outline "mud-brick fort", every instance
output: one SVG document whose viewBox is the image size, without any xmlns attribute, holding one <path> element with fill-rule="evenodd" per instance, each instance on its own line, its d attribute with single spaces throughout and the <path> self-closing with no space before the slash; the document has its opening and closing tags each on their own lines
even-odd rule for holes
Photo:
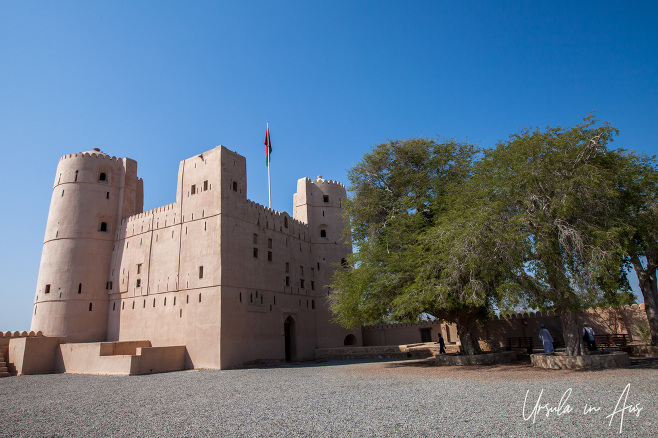
<svg viewBox="0 0 658 438">
<path fill-rule="evenodd" d="M 351 250 L 351 244 L 340 239 L 344 228 L 341 205 L 346 199 L 345 186 L 332 180 L 302 178 L 298 182 L 292 217 L 247 200 L 246 158 L 221 146 L 180 162 L 175 203 L 143 212 L 143 180 L 138 178 L 136 160 L 111 157 L 97 149 L 62 157 L 57 167 L 34 303 L 31 330 L 52 338 L 61 338 L 66 344 L 120 341 L 112 348 L 184 347 L 184 368 L 225 369 L 257 362 L 313 359 L 315 349 L 362 343 L 360 331 L 350 332 L 333 323 L 327 301 L 331 274 Z"/>
<path fill-rule="evenodd" d="M 456 326 L 442 321 L 366 326 L 350 332 L 333 323 L 328 300 L 332 272 L 342 267 L 352 245 L 341 238 L 344 228 L 342 204 L 347 199 L 344 185 L 330 180 L 301 178 L 297 183 L 292 217 L 247 200 L 246 158 L 221 146 L 180 162 L 175 202 L 143 213 L 143 182 L 137 175 L 136 161 L 111 157 L 97 149 L 62 157 L 57 167 L 38 278 L 30 332 L 0 332 L 0 376 L 60 372 L 103 374 L 136 374 L 187 369 L 224 369 L 253 365 L 333 357 L 408 356 L 415 347 L 426 353 L 428 343 L 436 343 L 440 332 L 453 352 L 459 349 Z M 540 346 L 537 334 L 542 323 L 559 342 L 562 335 L 558 317 L 550 312 L 497 316 L 478 323 L 481 347 L 494 350 L 505 346 L 510 337 L 533 337 Z M 590 309 L 582 314 L 598 333 L 626 334 L 631 342 L 641 339 L 635 321 L 647 322 L 643 304 L 616 309 Z"/>
</svg>

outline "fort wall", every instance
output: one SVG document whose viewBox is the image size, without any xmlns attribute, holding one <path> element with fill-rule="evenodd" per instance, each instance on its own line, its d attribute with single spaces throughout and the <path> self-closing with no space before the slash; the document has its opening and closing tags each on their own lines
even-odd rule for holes
<svg viewBox="0 0 658 438">
<path fill-rule="evenodd" d="M 533 337 L 536 346 L 542 345 L 537 335 L 543 323 L 551 334 L 559 347 L 562 343 L 562 328 L 558 317 L 553 311 L 546 312 L 526 312 L 495 316 L 479 323 L 478 328 L 479 338 L 499 347 L 506 345 L 508 337 Z M 459 342 L 456 325 L 438 320 L 429 322 L 376 325 L 362 326 L 363 346 L 377 346 L 407 344 L 421 342 L 423 338 L 422 330 L 431 328 L 431 341 L 438 342 L 438 334 L 440 330 L 446 342 Z M 596 334 L 628 334 L 630 342 L 640 342 L 641 338 L 635 325 L 636 322 L 648 324 L 643 304 L 635 304 L 614 308 L 591 308 L 584 311 L 579 317 L 582 324 L 583 313 L 585 321 L 593 328 Z"/>
</svg>

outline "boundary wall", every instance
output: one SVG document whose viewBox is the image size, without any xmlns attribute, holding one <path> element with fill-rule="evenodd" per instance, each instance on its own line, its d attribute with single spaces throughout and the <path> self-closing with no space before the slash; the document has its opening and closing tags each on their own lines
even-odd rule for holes
<svg viewBox="0 0 658 438">
<path fill-rule="evenodd" d="M 522 337 L 533 336 L 536 347 L 541 345 L 538 335 L 540 324 L 544 323 L 559 347 L 562 345 L 562 330 L 558 316 L 552 311 L 545 312 L 526 312 L 504 315 L 496 315 L 478 324 L 478 333 L 481 341 L 487 341 L 487 345 L 502 347 L 505 346 L 509 337 Z M 363 346 L 401 345 L 418 342 L 422 342 L 421 331 L 429 329 L 431 333 L 431 342 L 438 342 L 438 332 L 441 332 L 446 342 L 459 344 L 456 325 L 444 321 L 437 320 L 418 323 L 408 323 L 362 326 Z M 640 342 L 641 338 L 635 326 L 636 322 L 648 324 L 644 304 L 634 304 L 615 308 L 590 308 L 583 312 L 579 319 L 582 324 L 582 317 L 594 330 L 596 334 L 627 334 L 630 342 Z"/>
</svg>

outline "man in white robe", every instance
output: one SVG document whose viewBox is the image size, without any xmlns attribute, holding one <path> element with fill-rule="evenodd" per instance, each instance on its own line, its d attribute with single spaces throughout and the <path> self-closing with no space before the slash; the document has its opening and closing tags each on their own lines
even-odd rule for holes
<svg viewBox="0 0 658 438">
<path fill-rule="evenodd" d="M 554 353 L 553 343 L 554 341 L 549 332 L 546 328 L 544 324 L 539 325 L 541 328 L 538 334 L 539 337 L 542 342 L 545 353 Z"/>
</svg>

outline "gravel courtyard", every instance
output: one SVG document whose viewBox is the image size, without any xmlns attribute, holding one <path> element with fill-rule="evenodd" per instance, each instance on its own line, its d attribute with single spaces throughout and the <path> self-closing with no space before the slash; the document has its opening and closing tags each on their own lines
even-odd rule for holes
<svg viewBox="0 0 658 438">
<path fill-rule="evenodd" d="M 169 436 L 314 436 L 321 437 L 404 436 L 460 437 L 487 436 L 547 436 L 592 437 L 601 436 L 658 437 L 658 359 L 636 359 L 630 368 L 599 371 L 554 371 L 533 369 L 526 363 L 496 366 L 438 367 L 425 360 L 335 361 L 270 368 L 217 371 L 192 371 L 129 377 L 75 375 L 43 375 L 0 378 L 0 437 L 31 436 L 120 437 Z"/>
</svg>

